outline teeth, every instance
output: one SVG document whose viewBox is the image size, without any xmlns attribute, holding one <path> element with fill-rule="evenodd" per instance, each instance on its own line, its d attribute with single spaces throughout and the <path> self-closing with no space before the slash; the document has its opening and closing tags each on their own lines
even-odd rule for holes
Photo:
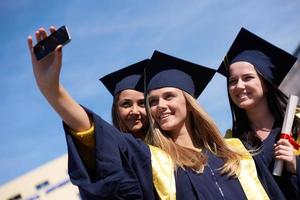
<svg viewBox="0 0 300 200">
<path fill-rule="evenodd" d="M 246 92 L 245 94 L 240 94 L 239 93 L 238 98 L 242 98 L 247 97 L 247 96 Z"/>
<path fill-rule="evenodd" d="M 169 116 L 169 114 L 163 114 L 159 116 L 159 119 L 161 119 L 165 118 Z"/>
<path fill-rule="evenodd" d="M 142 120 L 140 118 L 129 118 L 129 120 L 135 121 Z"/>
</svg>

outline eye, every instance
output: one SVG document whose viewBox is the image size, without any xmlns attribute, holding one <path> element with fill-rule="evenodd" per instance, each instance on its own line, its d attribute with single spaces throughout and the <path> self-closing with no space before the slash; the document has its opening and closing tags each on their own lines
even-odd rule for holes
<svg viewBox="0 0 300 200">
<path fill-rule="evenodd" d="M 230 84 L 228 85 L 232 85 L 236 84 L 237 80 L 238 79 L 230 78 L 228 82 Z"/>
<path fill-rule="evenodd" d="M 158 99 L 156 98 L 149 98 L 149 106 L 152 107 L 157 105 L 158 103 Z"/>
<path fill-rule="evenodd" d="M 164 99 L 168 100 L 172 100 L 176 95 L 172 93 L 167 93 L 164 95 Z"/>
<path fill-rule="evenodd" d="M 128 108 L 132 106 L 132 103 L 129 101 L 123 101 L 122 103 L 121 101 L 119 105 L 121 106 L 119 107 Z"/>
<path fill-rule="evenodd" d="M 249 75 L 245 76 L 244 79 L 245 81 L 249 81 L 255 78 L 253 77 L 255 76 Z"/>
<path fill-rule="evenodd" d="M 140 100 L 139 102 L 138 100 L 138 106 L 144 108 L 145 107 L 145 103 L 144 100 Z"/>
</svg>

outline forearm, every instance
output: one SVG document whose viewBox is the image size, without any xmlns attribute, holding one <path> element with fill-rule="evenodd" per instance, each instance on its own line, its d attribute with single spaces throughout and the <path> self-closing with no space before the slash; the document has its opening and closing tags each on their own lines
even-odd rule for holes
<svg viewBox="0 0 300 200">
<path fill-rule="evenodd" d="M 43 94 L 49 103 L 53 108 L 60 116 L 63 120 L 73 131 L 77 131 L 78 132 L 87 130 L 91 127 L 91 123 L 88 115 L 85 111 L 69 94 L 64 88 L 62 85 L 57 86 L 57 90 L 53 90 L 50 92 L 45 91 L 41 90 Z"/>
</svg>

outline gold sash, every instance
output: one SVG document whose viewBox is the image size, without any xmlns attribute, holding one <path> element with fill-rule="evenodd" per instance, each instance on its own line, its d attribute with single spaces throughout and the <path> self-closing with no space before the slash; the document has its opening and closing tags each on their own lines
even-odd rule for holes
<svg viewBox="0 0 300 200">
<path fill-rule="evenodd" d="M 176 200 L 176 186 L 174 174 L 173 162 L 169 155 L 165 152 L 159 148 L 149 145 L 151 153 L 152 171 L 153 179 L 153 183 L 158 194 L 160 199 L 167 200 Z M 226 143 L 233 148 L 243 153 L 243 157 L 241 161 L 241 168 L 239 176 L 238 174 L 238 179 L 241 185 L 248 200 L 269 200 L 269 198 L 258 178 L 257 175 L 255 164 L 251 156 L 240 141 L 241 140 L 235 139 L 225 139 Z"/>
<path fill-rule="evenodd" d="M 173 162 L 170 156 L 165 152 L 159 148 L 154 146 L 149 145 L 149 146 L 151 153 L 152 171 L 153 179 L 153 183 L 158 194 L 161 200 L 175 200 L 176 198 L 176 187 L 174 173 Z"/>
<path fill-rule="evenodd" d="M 237 150 L 243 154 L 243 157 L 241 161 L 240 172 L 238 176 L 238 179 L 241 185 L 248 200 L 265 200 L 269 199 L 269 198 L 258 178 L 256 169 L 254 161 L 251 155 L 250 154 L 243 145 L 241 141 L 238 139 L 232 138 L 234 139 L 225 139 L 226 143 L 231 147 Z"/>
</svg>

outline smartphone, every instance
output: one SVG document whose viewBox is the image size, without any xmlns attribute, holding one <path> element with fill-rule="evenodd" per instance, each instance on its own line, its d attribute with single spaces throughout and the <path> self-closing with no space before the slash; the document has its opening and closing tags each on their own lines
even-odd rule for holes
<svg viewBox="0 0 300 200">
<path fill-rule="evenodd" d="M 38 61 L 39 60 L 40 60 L 48 55 L 55 50 L 55 48 L 59 45 L 64 45 L 68 43 L 71 39 L 71 37 L 66 26 L 62 26 L 54 32 L 44 39 L 39 42 L 33 47 L 34 53 Z"/>
</svg>

